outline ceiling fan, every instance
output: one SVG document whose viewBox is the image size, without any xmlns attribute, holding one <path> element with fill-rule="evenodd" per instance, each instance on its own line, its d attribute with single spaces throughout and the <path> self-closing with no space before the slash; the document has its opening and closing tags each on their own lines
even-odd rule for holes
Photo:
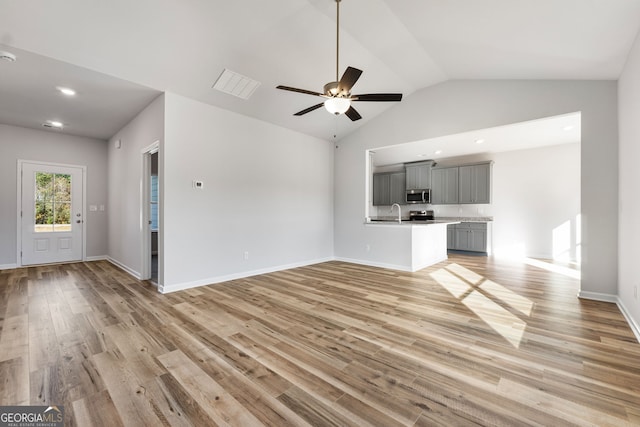
<svg viewBox="0 0 640 427">
<path fill-rule="evenodd" d="M 362 73 L 359 69 L 349 66 L 338 81 L 339 69 L 339 7 L 341 0 L 335 0 L 336 6 L 336 80 L 325 84 L 323 93 L 280 85 L 276 87 L 279 89 L 327 98 L 324 102 L 309 107 L 294 114 L 296 116 L 301 116 L 324 106 L 331 113 L 337 115 L 344 114 L 353 121 L 361 119 L 361 115 L 354 109 L 351 103 L 355 101 L 384 102 L 397 102 L 402 100 L 402 93 L 383 93 L 352 95 L 351 90 L 353 86 L 357 81 Z"/>
</svg>

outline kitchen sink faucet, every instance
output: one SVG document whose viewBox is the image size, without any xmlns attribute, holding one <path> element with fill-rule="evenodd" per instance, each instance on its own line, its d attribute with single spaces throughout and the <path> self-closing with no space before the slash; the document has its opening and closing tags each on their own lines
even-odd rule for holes
<svg viewBox="0 0 640 427">
<path fill-rule="evenodd" d="M 401 208 L 399 204 L 395 203 L 391 206 L 391 213 L 393 213 L 393 209 L 396 205 L 398 208 L 398 222 L 401 223 Z"/>
</svg>

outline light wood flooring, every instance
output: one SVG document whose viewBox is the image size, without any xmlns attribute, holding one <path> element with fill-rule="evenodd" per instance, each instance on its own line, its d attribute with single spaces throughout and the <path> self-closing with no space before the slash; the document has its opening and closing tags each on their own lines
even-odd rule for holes
<svg viewBox="0 0 640 427">
<path fill-rule="evenodd" d="M 241 426 L 338 425 L 343 426 L 590 425 L 605 426 L 640 425 L 640 347 L 616 305 L 577 299 L 578 280 L 543 268 L 480 257 L 453 255 L 448 261 L 416 273 L 405 273 L 338 262 L 331 262 L 163 295 L 148 283 L 139 281 L 105 261 L 0 271 L 0 405 L 64 405 L 66 426 L 207 426 L 222 425 Z"/>
</svg>

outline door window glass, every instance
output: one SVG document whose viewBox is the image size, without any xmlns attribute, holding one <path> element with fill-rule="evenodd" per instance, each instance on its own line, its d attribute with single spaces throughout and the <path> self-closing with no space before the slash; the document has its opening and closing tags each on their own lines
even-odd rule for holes
<svg viewBox="0 0 640 427">
<path fill-rule="evenodd" d="M 35 217 L 34 232 L 64 232 L 71 231 L 71 175 L 67 174 L 60 174 L 44 172 L 36 172 L 35 177 Z"/>
</svg>

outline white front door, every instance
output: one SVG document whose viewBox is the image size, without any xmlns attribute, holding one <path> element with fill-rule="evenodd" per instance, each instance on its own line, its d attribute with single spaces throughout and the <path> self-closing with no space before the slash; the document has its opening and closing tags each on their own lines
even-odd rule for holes
<svg viewBox="0 0 640 427">
<path fill-rule="evenodd" d="M 27 265 L 79 261 L 83 259 L 83 187 L 84 169 L 80 167 L 21 162 L 21 265 Z"/>
</svg>

